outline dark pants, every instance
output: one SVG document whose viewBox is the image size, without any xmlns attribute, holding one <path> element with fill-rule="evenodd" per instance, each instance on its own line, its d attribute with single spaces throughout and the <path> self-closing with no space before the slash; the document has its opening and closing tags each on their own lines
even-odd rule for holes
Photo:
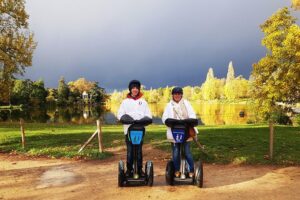
<svg viewBox="0 0 300 200">
<path fill-rule="evenodd" d="M 175 171 L 180 171 L 180 152 L 181 144 L 179 143 L 171 143 L 172 147 L 172 159 L 174 163 Z M 183 146 L 184 146 L 185 156 L 187 162 L 189 167 L 189 171 L 192 172 L 194 172 L 194 163 L 190 149 L 190 142 L 185 142 Z"/>
<path fill-rule="evenodd" d="M 137 169 L 138 171 L 142 170 L 143 161 L 142 148 L 143 143 L 142 141 L 140 145 L 133 145 L 129 140 L 127 134 L 125 137 L 125 140 L 127 148 L 127 170 L 133 171 L 134 159 L 134 148 L 136 148 L 137 152 Z"/>
</svg>

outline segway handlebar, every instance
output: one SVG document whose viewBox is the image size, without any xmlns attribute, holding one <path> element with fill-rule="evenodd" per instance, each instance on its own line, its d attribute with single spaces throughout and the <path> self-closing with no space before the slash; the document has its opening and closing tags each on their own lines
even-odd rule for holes
<svg viewBox="0 0 300 200">
<path fill-rule="evenodd" d="M 134 120 L 130 115 L 126 114 L 124 115 L 120 118 L 120 122 L 123 124 L 127 124 L 129 125 L 136 124 L 146 126 L 152 123 L 152 119 L 148 117 L 143 117 L 142 119 L 138 120 Z"/>
<path fill-rule="evenodd" d="M 180 125 L 189 126 L 193 127 L 198 125 L 198 120 L 193 118 L 189 118 L 187 119 L 181 120 L 170 118 L 169 118 L 165 120 L 165 124 L 169 127 L 172 127 L 176 125 Z"/>
</svg>

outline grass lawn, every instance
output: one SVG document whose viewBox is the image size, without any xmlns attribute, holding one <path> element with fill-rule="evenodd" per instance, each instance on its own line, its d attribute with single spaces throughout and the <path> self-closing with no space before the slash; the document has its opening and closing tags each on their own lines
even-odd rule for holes
<svg viewBox="0 0 300 200">
<path fill-rule="evenodd" d="M 264 159 L 264 155 L 268 154 L 268 142 L 269 134 L 267 125 L 244 125 L 240 126 L 199 126 L 199 141 L 206 146 L 207 154 L 202 153 L 193 142 L 191 146 L 195 161 L 200 158 L 209 163 L 225 163 L 248 164 L 276 164 L 291 165 L 300 164 L 300 127 L 280 126 L 275 127 L 274 159 L 272 161 Z M 26 149 L 21 148 L 20 128 L 18 124 L 10 124 L 0 123 L 0 152 L 14 152 L 33 156 L 66 157 L 71 158 L 102 159 L 111 156 L 110 152 L 106 152 L 101 154 L 97 152 L 98 147 L 96 139 L 79 154 L 77 152 L 81 146 L 92 134 L 96 129 L 96 125 L 46 124 L 25 124 L 26 142 Z M 166 141 L 165 134 L 166 128 L 162 125 L 152 125 L 147 128 L 147 132 L 145 138 L 145 143 L 150 143 L 154 146 L 170 152 L 170 143 Z M 119 146 L 124 144 L 123 126 L 119 125 L 107 125 L 102 128 L 103 136 L 104 148 L 114 147 Z"/>
</svg>

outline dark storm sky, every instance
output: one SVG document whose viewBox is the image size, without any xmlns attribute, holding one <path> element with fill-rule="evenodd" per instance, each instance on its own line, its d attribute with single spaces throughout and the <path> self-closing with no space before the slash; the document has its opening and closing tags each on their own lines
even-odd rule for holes
<svg viewBox="0 0 300 200">
<path fill-rule="evenodd" d="M 236 74 L 248 78 L 252 69 L 252 65 L 265 55 L 265 50 L 261 45 L 262 34 L 258 26 L 281 7 L 290 6 L 290 1 L 286 0 L 222 0 L 218 1 L 200 0 L 147 0 L 58 0 L 27 0 L 26 9 L 30 17 L 30 28 L 34 33 L 38 45 L 33 57 L 33 66 L 27 69 L 25 77 L 35 80 L 42 78 L 45 82 L 47 87 L 57 87 L 59 77 L 64 76 L 67 82 L 82 77 L 92 81 L 98 81 L 99 85 L 109 90 L 126 88 L 129 80 L 138 78 L 147 88 L 154 87 L 199 85 L 205 80 L 208 68 L 212 67 L 217 77 L 226 77 L 228 62 L 232 60 Z M 293 16 L 300 17 L 299 11 Z"/>
</svg>

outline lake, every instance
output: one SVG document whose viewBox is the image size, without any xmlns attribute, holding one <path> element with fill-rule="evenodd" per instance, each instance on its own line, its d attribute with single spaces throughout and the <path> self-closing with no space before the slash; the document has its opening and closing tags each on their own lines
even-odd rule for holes
<svg viewBox="0 0 300 200">
<path fill-rule="evenodd" d="M 69 107 L 63 108 L 55 107 L 37 108 L 18 110 L 0 110 L 0 122 L 15 122 L 19 121 L 19 118 L 23 118 L 27 122 L 50 123 L 67 123 L 86 124 L 95 123 L 96 119 L 100 118 L 104 124 L 116 124 L 117 120 L 116 115 L 120 104 L 114 104 L 107 107 L 95 106 Z M 212 101 L 214 102 L 191 102 L 192 105 L 198 117 L 203 125 L 219 125 L 228 124 L 232 125 L 252 123 L 255 121 L 255 115 L 251 104 L 246 102 L 234 103 L 222 103 Z M 160 103 L 158 104 L 149 104 L 149 106 L 153 116 L 153 120 L 155 124 L 162 124 L 161 117 L 166 103 Z"/>
</svg>

